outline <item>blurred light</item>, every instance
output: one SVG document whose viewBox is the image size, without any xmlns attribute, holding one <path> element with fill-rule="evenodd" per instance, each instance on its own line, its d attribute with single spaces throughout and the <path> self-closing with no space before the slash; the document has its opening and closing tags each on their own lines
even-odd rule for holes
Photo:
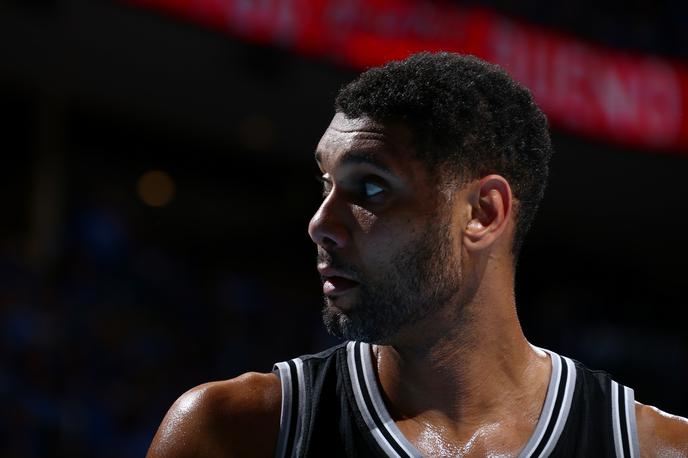
<svg viewBox="0 0 688 458">
<path fill-rule="evenodd" d="M 139 198 L 146 204 L 153 207 L 163 207 L 169 204 L 173 198 L 175 193 L 175 183 L 167 172 L 156 170 L 145 172 L 139 179 L 137 187 Z"/>
</svg>

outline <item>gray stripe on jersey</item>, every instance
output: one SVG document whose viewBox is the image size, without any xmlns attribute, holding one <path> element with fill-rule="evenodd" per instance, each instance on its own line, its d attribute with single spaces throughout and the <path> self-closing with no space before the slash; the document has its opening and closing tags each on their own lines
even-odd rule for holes
<svg viewBox="0 0 688 458">
<path fill-rule="evenodd" d="M 303 369 L 303 362 L 299 357 L 292 360 L 295 364 L 297 373 L 298 383 L 298 412 L 296 429 L 295 434 L 295 439 L 294 450 L 297 456 L 301 453 L 302 447 L 302 442 L 305 435 L 302 430 L 304 423 L 306 420 L 306 413 L 308 401 L 306 398 L 306 382 Z"/>
<path fill-rule="evenodd" d="M 634 391 L 630 388 L 624 387 L 625 392 L 626 424 L 630 445 L 629 449 L 631 458 L 640 458 L 639 446 L 635 410 Z"/>
<path fill-rule="evenodd" d="M 561 357 L 567 366 L 567 378 L 565 382 L 564 397 L 558 415 L 555 426 L 545 447 L 540 455 L 542 457 L 546 457 L 550 455 L 556 446 L 557 442 L 563 431 L 569 414 L 575 389 L 576 377 L 577 375 L 575 365 L 571 359 L 565 357 Z"/>
<path fill-rule="evenodd" d="M 619 387 L 618 383 L 612 380 L 611 382 L 612 400 L 612 424 L 613 434 L 616 456 L 618 458 L 624 458 L 622 441 L 621 429 L 618 406 L 619 394 Z"/>
<path fill-rule="evenodd" d="M 292 397 L 292 385 L 290 369 L 286 362 L 281 362 L 274 365 L 273 372 L 275 368 L 280 379 L 282 400 L 281 404 L 280 427 L 277 444 L 275 456 L 279 458 L 285 457 L 289 431 L 290 431 L 292 405 L 291 401 Z"/>
<path fill-rule="evenodd" d="M 380 393 L 371 356 L 371 348 L 370 344 L 362 343 L 360 348 L 363 365 L 365 382 L 374 407 L 385 428 L 401 448 L 410 456 L 419 458 L 423 456 L 405 437 L 391 417 L 385 405 Z"/>
<path fill-rule="evenodd" d="M 359 382 L 358 373 L 355 362 L 355 342 L 349 342 L 347 345 L 347 363 L 355 399 L 357 405 L 370 432 L 377 443 L 385 452 L 390 457 L 400 457 L 384 437 L 373 419 L 369 411 L 363 398 L 362 389 Z"/>
<path fill-rule="evenodd" d="M 542 439 L 552 416 L 561 376 L 561 365 L 560 358 L 554 353 L 544 349 L 540 349 L 546 351 L 550 358 L 551 364 L 551 372 L 550 379 L 544 404 L 539 417 L 538 422 L 529 440 L 524 447 L 519 455 L 519 458 L 529 458 L 538 446 Z"/>
</svg>

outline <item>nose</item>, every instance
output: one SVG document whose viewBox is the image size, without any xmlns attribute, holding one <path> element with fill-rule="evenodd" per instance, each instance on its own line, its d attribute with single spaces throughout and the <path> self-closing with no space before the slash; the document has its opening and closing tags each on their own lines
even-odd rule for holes
<svg viewBox="0 0 688 458">
<path fill-rule="evenodd" d="M 311 238 L 317 245 L 325 249 L 342 248 L 346 246 L 350 238 L 348 230 L 344 223 L 345 219 L 345 204 L 338 201 L 334 191 L 327 196 L 309 222 L 308 231 Z"/>
</svg>

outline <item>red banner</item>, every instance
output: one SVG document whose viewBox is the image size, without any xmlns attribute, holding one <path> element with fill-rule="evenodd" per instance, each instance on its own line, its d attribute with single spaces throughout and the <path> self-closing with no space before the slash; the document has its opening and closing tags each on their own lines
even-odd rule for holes
<svg viewBox="0 0 688 458">
<path fill-rule="evenodd" d="M 537 102 L 548 115 L 553 125 L 580 135 L 644 149 L 688 152 L 688 117 L 683 115 L 688 109 L 688 67 L 662 58 L 619 52 L 597 46 L 548 30 L 510 20 L 492 12 L 444 3 L 403 0 L 122 0 L 130 3 L 166 10 L 198 22 L 227 31 L 246 40 L 277 45 L 310 55 L 323 56 L 342 64 L 362 69 L 405 57 L 414 52 L 444 50 L 472 54 L 502 66 L 532 91 Z"/>
</svg>

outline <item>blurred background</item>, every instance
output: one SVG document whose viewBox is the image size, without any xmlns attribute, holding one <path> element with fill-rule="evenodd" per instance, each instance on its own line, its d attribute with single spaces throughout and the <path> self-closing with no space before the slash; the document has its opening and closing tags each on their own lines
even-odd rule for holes
<svg viewBox="0 0 688 458">
<path fill-rule="evenodd" d="M 335 93 L 362 69 L 424 49 L 469 52 L 502 65 L 529 87 L 551 119 L 555 152 L 549 189 L 519 263 L 517 293 L 522 324 L 531 341 L 612 373 L 616 380 L 635 389 L 637 400 L 688 416 L 686 305 L 688 126 L 687 116 L 688 6 L 682 1 L 525 1 L 167 0 L 1 0 L 0 5 L 0 337 L 0 457 L 143 456 L 165 411 L 180 394 L 201 382 L 230 378 L 248 370 L 269 371 L 274 362 L 326 348 L 337 341 L 327 336 L 320 322 L 320 288 L 315 269 L 315 251 L 305 229 L 320 200 L 311 153 L 332 115 Z"/>
</svg>

